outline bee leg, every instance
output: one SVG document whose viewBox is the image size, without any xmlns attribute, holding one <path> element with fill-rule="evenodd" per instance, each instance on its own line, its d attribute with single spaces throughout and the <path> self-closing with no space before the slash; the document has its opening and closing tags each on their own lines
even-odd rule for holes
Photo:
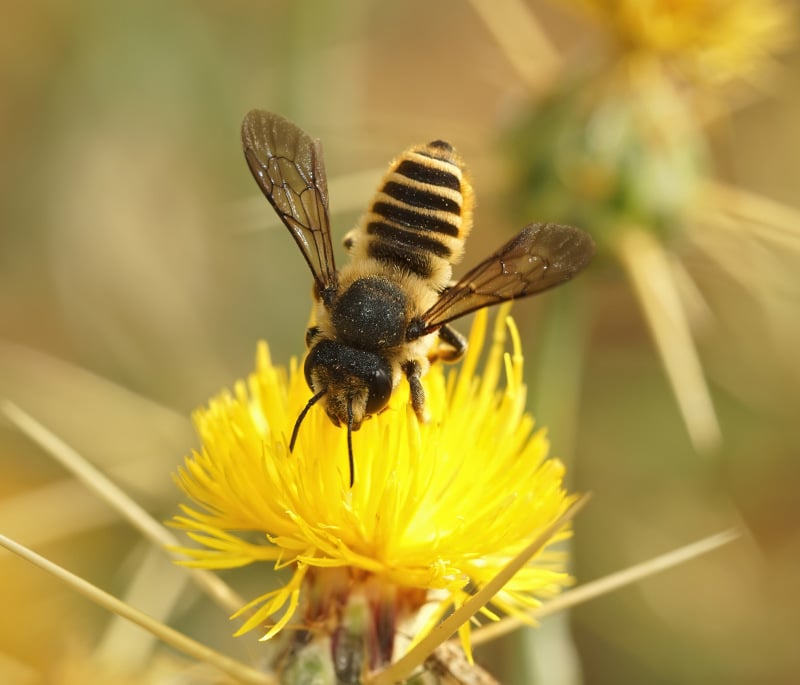
<svg viewBox="0 0 800 685">
<path fill-rule="evenodd" d="M 406 374 L 410 388 L 410 397 L 412 406 L 420 423 L 427 423 L 428 417 L 425 405 L 425 392 L 421 382 L 421 365 L 415 360 L 409 360 L 402 365 L 402 370 Z"/>
<path fill-rule="evenodd" d="M 441 326 L 438 332 L 440 341 L 449 347 L 438 346 L 434 352 L 432 361 L 439 360 L 452 363 L 461 359 L 465 353 L 467 348 L 467 341 L 466 337 L 448 325 Z"/>
</svg>

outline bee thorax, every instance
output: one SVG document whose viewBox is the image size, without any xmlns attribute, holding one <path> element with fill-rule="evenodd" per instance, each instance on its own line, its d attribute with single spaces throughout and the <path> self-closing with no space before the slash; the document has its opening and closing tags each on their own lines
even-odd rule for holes
<svg viewBox="0 0 800 685">
<path fill-rule="evenodd" d="M 332 311 L 332 321 L 338 340 L 350 346 L 363 350 L 378 350 L 393 347 L 404 341 L 407 318 L 407 299 L 402 290 L 394 281 L 378 276 L 370 276 L 356 280 L 337 298 Z"/>
</svg>

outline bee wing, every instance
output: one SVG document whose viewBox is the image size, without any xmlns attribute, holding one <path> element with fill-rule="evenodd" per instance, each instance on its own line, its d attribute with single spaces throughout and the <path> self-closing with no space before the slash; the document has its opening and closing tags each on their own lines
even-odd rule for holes
<svg viewBox="0 0 800 685">
<path fill-rule="evenodd" d="M 288 227 L 310 268 L 323 299 L 326 292 L 335 292 L 337 280 L 329 221 L 327 181 L 323 163 L 321 144 L 291 122 L 276 114 L 261 110 L 252 110 L 244 118 L 241 135 L 246 160 L 256 181 L 284 224 Z"/>
<path fill-rule="evenodd" d="M 594 242 L 587 233 L 569 226 L 546 223 L 535 223 L 526 227 L 515 237 L 461 278 L 456 284 L 445 291 L 437 301 L 422 317 L 421 336 L 433 332 L 446 323 L 483 307 L 539 293 L 567 281 L 589 264 L 594 251 Z"/>
</svg>

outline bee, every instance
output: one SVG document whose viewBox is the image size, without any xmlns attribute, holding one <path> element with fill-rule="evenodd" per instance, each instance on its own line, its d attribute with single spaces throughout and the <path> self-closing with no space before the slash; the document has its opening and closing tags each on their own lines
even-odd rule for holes
<svg viewBox="0 0 800 685">
<path fill-rule="evenodd" d="M 463 255 L 465 240 L 471 229 L 473 192 L 460 159 L 451 144 L 440 140 L 405 150 L 390 166 L 363 220 L 345 237 L 344 246 L 352 259 L 340 271 L 336 269 L 330 228 L 327 183 L 320 142 L 281 115 L 254 109 L 245 116 L 242 127 L 244 155 L 256 182 L 294 238 L 312 273 L 316 323 L 306 331 L 305 340 L 308 350 L 303 370 L 312 395 L 296 421 L 289 446 L 292 451 L 302 422 L 308 411 L 321 400 L 332 423 L 346 426 L 351 488 L 354 482 L 352 435 L 365 419 L 383 410 L 404 376 L 410 387 L 410 402 L 420 422 L 426 421 L 425 394 L 421 380 L 433 360 L 458 361 L 466 351 L 466 340 L 449 322 L 486 306 L 538 293 L 567 281 L 589 264 L 595 246 L 588 234 L 570 226 L 534 222 L 451 285 L 452 267 Z"/>
</svg>

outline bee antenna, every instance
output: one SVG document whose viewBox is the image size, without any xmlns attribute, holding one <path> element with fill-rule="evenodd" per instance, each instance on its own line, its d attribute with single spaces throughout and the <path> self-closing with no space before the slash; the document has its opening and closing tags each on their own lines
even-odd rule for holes
<svg viewBox="0 0 800 685">
<path fill-rule="evenodd" d="M 352 443 L 352 429 L 353 419 L 352 398 L 348 397 L 347 410 L 348 421 L 347 428 L 347 442 L 349 463 L 350 475 L 350 487 L 352 488 L 354 484 L 354 461 Z"/>
<path fill-rule="evenodd" d="M 293 451 L 298 434 L 300 426 L 306 415 L 313 405 L 317 403 L 322 398 L 326 391 L 326 389 L 324 389 L 312 396 L 306 405 L 300 413 L 295 423 L 289 445 L 290 454 Z"/>
</svg>

